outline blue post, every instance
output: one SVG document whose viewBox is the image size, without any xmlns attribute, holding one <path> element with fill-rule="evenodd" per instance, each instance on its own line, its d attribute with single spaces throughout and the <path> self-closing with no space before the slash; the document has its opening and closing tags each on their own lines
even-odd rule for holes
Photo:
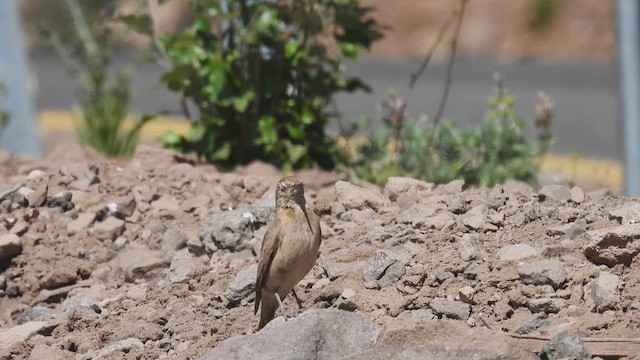
<svg viewBox="0 0 640 360">
<path fill-rule="evenodd" d="M 617 16 L 620 76 L 620 91 L 622 110 L 622 128 L 624 145 L 625 175 L 625 187 L 627 196 L 640 197 L 640 58 L 639 5 L 637 0 L 617 0 Z"/>
<path fill-rule="evenodd" d="M 13 153 L 22 155 L 41 156 L 41 147 L 37 122 L 34 113 L 32 98 L 32 94 L 30 90 L 29 71 L 21 27 L 20 15 L 18 8 L 18 0 L 0 0 L 0 81 L 6 86 L 7 94 L 0 98 L 2 108 L 7 110 L 10 116 L 8 125 L 0 134 L 0 147 L 7 149 Z"/>
</svg>

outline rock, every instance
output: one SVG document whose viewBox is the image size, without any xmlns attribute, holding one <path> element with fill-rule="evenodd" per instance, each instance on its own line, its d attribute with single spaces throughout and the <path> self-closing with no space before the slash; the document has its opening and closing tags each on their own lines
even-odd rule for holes
<svg viewBox="0 0 640 360">
<path fill-rule="evenodd" d="M 574 225 L 570 223 L 566 223 L 566 224 L 559 225 L 548 228 L 546 232 L 548 236 L 554 236 L 563 235 L 567 233 L 571 228 Z"/>
<path fill-rule="evenodd" d="M 193 197 L 187 199 L 183 201 L 180 205 L 179 210 L 189 213 L 201 208 L 207 208 L 211 202 L 211 199 L 208 195 L 200 194 Z"/>
<path fill-rule="evenodd" d="M 347 210 L 352 209 L 356 209 L 361 210 L 365 208 L 371 208 L 376 211 L 388 205 L 389 205 L 389 200 L 381 194 L 367 189 L 356 186 L 344 181 L 337 181 L 335 184 L 335 189 L 336 201 L 342 204 Z"/>
<path fill-rule="evenodd" d="M 253 294 L 255 287 L 255 283 L 258 265 L 254 264 L 240 271 L 227 287 L 224 293 L 225 298 L 233 304 L 237 304 L 242 300 Z"/>
<path fill-rule="evenodd" d="M 266 206 L 252 205 L 228 211 L 219 211 L 212 214 L 203 221 L 199 231 L 199 236 L 208 252 L 213 252 L 219 249 L 226 249 L 234 251 L 239 251 L 249 247 L 248 242 L 253 237 L 254 231 L 267 223 L 274 211 L 274 207 L 270 206 Z"/>
<path fill-rule="evenodd" d="M 465 184 L 465 180 L 457 179 L 445 184 L 438 185 L 434 191 L 436 193 L 442 195 L 458 194 L 462 192 Z"/>
<path fill-rule="evenodd" d="M 443 283 L 446 280 L 450 278 L 454 278 L 455 276 L 452 272 L 446 271 L 442 272 L 439 272 L 435 274 L 436 279 L 439 283 Z"/>
<path fill-rule="evenodd" d="M 447 211 L 439 211 L 433 216 L 425 218 L 422 222 L 424 228 L 440 230 L 453 228 L 456 223 L 455 216 L 451 212 Z"/>
<path fill-rule="evenodd" d="M 58 319 L 62 319 L 65 315 L 63 311 L 59 309 L 52 309 L 44 307 L 37 306 L 27 309 L 19 315 L 16 319 L 19 324 L 23 324 L 32 321 L 43 321 L 51 323 Z"/>
<path fill-rule="evenodd" d="M 29 360 L 39 360 L 43 359 L 54 360 L 65 360 L 71 358 L 73 358 L 73 354 L 61 349 L 54 346 L 50 346 L 45 344 L 39 344 L 34 346 L 30 353 Z"/>
<path fill-rule="evenodd" d="M 29 223 L 24 220 L 20 220 L 12 226 L 10 230 L 10 234 L 15 234 L 13 235 L 21 236 L 27 232 L 29 228 Z"/>
<path fill-rule="evenodd" d="M 32 181 L 37 180 L 45 176 L 47 173 L 39 169 L 35 169 L 35 170 L 30 171 L 28 175 L 27 176 L 27 180 Z"/>
<path fill-rule="evenodd" d="M 73 296 L 68 296 L 58 308 L 67 314 L 75 314 L 76 316 L 89 317 L 96 317 L 100 315 L 102 311 L 97 301 L 93 297 L 86 295 L 77 295 Z"/>
<path fill-rule="evenodd" d="M 444 298 L 434 298 L 428 305 L 433 309 L 434 313 L 440 316 L 445 316 L 451 319 L 466 320 L 470 317 L 471 307 L 469 304 L 459 301 L 451 301 Z"/>
<path fill-rule="evenodd" d="M 429 359 L 437 360 L 452 359 L 492 360 L 499 359 L 540 360 L 537 356 L 523 347 L 521 341 L 498 331 L 494 331 L 484 328 L 471 328 L 465 323 L 461 321 L 448 320 L 428 321 L 418 323 L 404 319 L 387 322 L 376 344 L 349 357 L 348 360 L 406 360 Z"/>
<path fill-rule="evenodd" d="M 186 244 L 187 248 L 191 253 L 199 255 L 200 254 L 204 251 L 204 246 L 201 239 L 198 236 L 198 235 L 190 231 L 188 231 L 184 233 L 184 234 L 187 240 Z"/>
<path fill-rule="evenodd" d="M 359 314 L 337 310 L 317 310 L 313 309 L 285 322 L 278 319 L 274 320 L 259 332 L 249 335 L 232 337 L 219 343 L 216 347 L 196 359 L 203 360 L 216 360 L 220 359 L 233 360 L 256 359 L 270 360 L 291 359 L 313 359 L 324 360 L 345 358 L 361 352 L 370 349 L 377 339 L 380 329 L 376 324 Z"/>
<path fill-rule="evenodd" d="M 463 287 L 458 290 L 458 296 L 460 300 L 460 301 L 473 305 L 474 303 L 473 299 L 475 294 L 475 289 L 472 287 L 467 285 Z"/>
<path fill-rule="evenodd" d="M 48 184 L 43 184 L 38 187 L 38 189 L 27 196 L 28 202 L 29 202 L 29 206 L 34 207 L 38 207 L 43 206 L 46 201 L 48 192 Z"/>
<path fill-rule="evenodd" d="M 69 184 L 69 189 L 74 190 L 86 190 L 92 185 L 99 183 L 100 181 L 96 173 L 91 170 L 87 171 L 78 178 Z"/>
<path fill-rule="evenodd" d="M 612 308 L 620 301 L 619 290 L 622 284 L 618 276 L 607 272 L 602 272 L 598 277 L 592 280 L 583 287 L 584 291 L 584 297 L 587 304 L 591 308 L 599 311 L 603 311 Z"/>
<path fill-rule="evenodd" d="M 521 281 L 526 284 L 541 285 L 551 285 L 555 289 L 559 288 L 566 282 L 566 273 L 562 264 L 556 260 L 541 260 L 533 262 L 521 264 L 518 268 L 518 271 Z"/>
<path fill-rule="evenodd" d="M 44 321 L 32 321 L 19 325 L 15 326 L 0 332 L 0 350 L 8 350 L 13 346 L 22 343 L 41 330 L 46 327 L 48 323 Z"/>
<path fill-rule="evenodd" d="M 619 264 L 623 264 L 629 267 L 633 259 L 640 251 L 640 223 L 638 224 L 631 224 L 588 231 L 584 234 L 588 241 L 587 245 L 583 248 L 584 254 L 592 261 L 597 264 L 603 264 L 611 267 Z"/>
<path fill-rule="evenodd" d="M 40 289 L 52 289 L 71 284 L 75 283 L 79 279 L 75 269 L 67 266 L 62 266 L 54 269 L 43 278 L 40 283 Z"/>
<path fill-rule="evenodd" d="M 381 289 L 385 287 L 393 284 L 399 280 L 405 273 L 405 266 L 401 261 L 396 261 L 386 269 L 382 277 L 377 281 Z"/>
<path fill-rule="evenodd" d="M 528 305 L 529 310 L 533 313 L 543 312 L 548 314 L 549 313 L 557 313 L 563 308 L 565 304 L 562 299 L 548 298 L 538 298 L 529 300 Z"/>
<path fill-rule="evenodd" d="M 515 330 L 515 334 L 523 335 L 528 334 L 541 328 L 547 326 L 551 325 L 551 319 L 548 318 L 547 314 L 543 312 L 539 312 L 527 320 L 525 322 L 522 326 Z"/>
<path fill-rule="evenodd" d="M 568 336 L 565 332 L 561 332 L 549 340 L 544 346 L 540 354 L 540 360 L 589 360 L 591 358 L 586 348 L 577 336 Z"/>
<path fill-rule="evenodd" d="M 134 248 L 131 248 L 119 253 L 117 257 L 112 262 L 111 267 L 114 269 L 118 267 L 123 268 L 125 280 L 129 282 L 133 282 L 144 277 L 147 272 L 165 266 L 166 263 L 161 252 L 152 250 L 142 247 L 138 247 Z"/>
<path fill-rule="evenodd" d="M 67 232 L 69 236 L 75 235 L 81 231 L 88 228 L 92 224 L 96 217 L 97 214 L 90 212 L 79 213 L 78 217 L 67 224 Z"/>
<path fill-rule="evenodd" d="M 145 283 L 141 284 L 137 284 L 133 286 L 127 290 L 126 295 L 127 298 L 140 302 L 146 300 L 148 291 L 149 285 Z"/>
<path fill-rule="evenodd" d="M 85 355 L 83 359 L 99 360 L 100 359 L 106 358 L 113 354 L 113 353 L 122 351 L 125 353 L 129 353 L 132 349 L 136 348 L 139 350 L 144 350 L 144 345 L 139 339 L 130 337 L 122 340 L 117 341 L 106 346 L 97 351 L 90 351 Z"/>
<path fill-rule="evenodd" d="M 533 257 L 538 255 L 538 250 L 527 244 L 519 243 L 517 244 L 509 245 L 501 247 L 498 251 L 497 254 L 498 259 L 504 261 L 515 261 Z"/>
<path fill-rule="evenodd" d="M 421 198 L 422 196 L 427 195 L 433 191 L 435 185 L 431 183 L 427 183 L 416 179 L 404 177 L 389 177 L 382 194 L 394 202 L 403 197 L 414 199 L 414 201 Z"/>
<path fill-rule="evenodd" d="M 380 279 L 388 268 L 397 261 L 389 256 L 387 253 L 379 249 L 368 261 L 365 266 L 363 270 L 363 277 L 365 281 L 374 281 Z"/>
<path fill-rule="evenodd" d="M 196 279 L 201 275 L 207 271 L 207 267 L 194 257 L 186 249 L 177 253 L 172 260 L 167 278 L 171 283 L 185 282 L 192 279 Z"/>
<path fill-rule="evenodd" d="M 163 252 L 171 253 L 184 248 L 187 244 L 187 237 L 183 230 L 175 226 L 167 228 L 163 236 L 162 247 Z"/>
<path fill-rule="evenodd" d="M 124 233 L 125 229 L 125 223 L 123 220 L 113 217 L 107 217 L 105 220 L 96 224 L 93 229 L 93 234 L 97 239 L 102 240 L 113 240 Z"/>
<path fill-rule="evenodd" d="M 433 314 L 430 310 L 422 309 L 418 309 L 416 310 L 412 310 L 410 311 L 412 318 L 416 321 L 420 322 L 424 322 L 428 321 L 435 320 L 437 319 L 437 315 Z"/>
<path fill-rule="evenodd" d="M 462 220 L 464 225 L 474 230 L 479 230 L 483 229 L 485 224 L 487 221 L 487 216 L 488 208 L 484 205 L 480 205 L 475 207 L 470 210 L 463 216 Z"/>
<path fill-rule="evenodd" d="M 620 224 L 625 225 L 640 223 L 640 204 L 627 204 L 627 205 L 614 209 L 609 212 L 609 218 L 614 219 L 620 222 Z"/>
<path fill-rule="evenodd" d="M 120 197 L 114 199 L 108 203 L 107 207 L 110 213 L 116 217 L 124 220 L 132 215 L 136 209 L 137 203 L 133 196 L 132 195 Z"/>
<path fill-rule="evenodd" d="M 169 195 L 164 195 L 151 203 L 151 207 L 157 211 L 171 211 L 178 210 L 180 205 L 178 201 L 173 197 Z"/>
<path fill-rule="evenodd" d="M 571 197 L 571 192 L 569 188 L 565 186 L 557 184 L 549 184 L 551 185 L 546 185 L 540 189 L 538 193 L 544 197 L 544 198 L 548 198 L 560 203 L 565 203 L 569 201 Z"/>
<path fill-rule="evenodd" d="M 69 211 L 75 207 L 74 203 L 72 201 L 72 193 L 68 192 L 61 196 L 57 197 L 49 198 L 46 202 L 46 206 L 50 208 L 56 207 L 60 207 L 63 212 Z"/>
<path fill-rule="evenodd" d="M 574 186 L 570 191 L 570 200 L 575 203 L 579 204 L 585 201 L 585 196 L 584 192 L 580 187 Z"/>
<path fill-rule="evenodd" d="M 561 238 L 562 239 L 567 239 L 572 240 L 586 231 L 587 221 L 584 219 L 577 219 L 565 233 Z"/>
<path fill-rule="evenodd" d="M 472 234 L 465 234 L 457 241 L 458 247 L 458 252 L 462 260 L 467 261 L 471 261 L 477 259 L 481 255 L 479 242 L 477 236 Z"/>
<path fill-rule="evenodd" d="M 21 253 L 22 249 L 21 241 L 19 237 L 15 234 L 7 234 L 0 235 L 0 262 L 10 258 L 17 255 Z"/>
</svg>

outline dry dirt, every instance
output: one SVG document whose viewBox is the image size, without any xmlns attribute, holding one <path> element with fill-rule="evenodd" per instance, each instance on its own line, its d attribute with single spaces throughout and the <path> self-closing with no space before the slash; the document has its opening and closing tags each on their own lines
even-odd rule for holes
<svg viewBox="0 0 640 360">
<path fill-rule="evenodd" d="M 0 199 L 0 359 L 77 358 L 128 359 L 195 358 L 231 336 L 254 333 L 259 317 L 253 314 L 252 284 L 262 237 L 273 210 L 273 186 L 281 174 L 271 166 L 258 163 L 224 174 L 211 165 L 195 166 L 188 159 L 167 150 L 143 146 L 130 160 L 105 161 L 77 147 L 66 147 L 37 162 L 0 153 L 0 192 L 25 185 Z M 605 190 L 585 194 L 581 189 L 550 185 L 538 191 L 523 183 L 510 183 L 491 189 L 463 190 L 461 181 L 439 186 L 402 178 L 391 179 L 384 189 L 362 188 L 343 181 L 334 173 L 312 170 L 301 173 L 309 200 L 321 216 L 323 235 L 322 254 L 315 268 L 296 289 L 307 308 L 336 308 L 355 312 L 383 326 L 390 321 L 434 321 L 438 318 L 454 319 L 471 328 L 550 337 L 562 331 L 592 338 L 637 337 L 640 333 L 640 281 L 640 203 L 635 199 L 612 196 Z M 288 296 L 284 305 L 295 310 L 295 302 Z"/>
</svg>

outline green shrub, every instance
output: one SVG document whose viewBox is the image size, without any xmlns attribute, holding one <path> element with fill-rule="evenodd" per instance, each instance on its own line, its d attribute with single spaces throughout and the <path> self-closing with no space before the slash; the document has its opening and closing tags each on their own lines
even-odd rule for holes
<svg viewBox="0 0 640 360">
<path fill-rule="evenodd" d="M 79 141 L 94 148 L 106 156 L 113 157 L 128 155 L 134 151 L 138 143 L 140 133 L 144 124 L 154 117 L 146 115 L 136 120 L 131 127 L 127 127 L 126 120 L 129 110 L 130 96 L 130 81 L 133 68 L 130 67 L 113 72 L 111 68 L 113 59 L 113 49 L 121 38 L 112 31 L 109 15 L 105 13 L 101 20 L 88 24 L 81 8 L 75 0 L 65 0 L 77 37 L 64 38 L 54 31 L 45 31 L 54 47 L 63 61 L 69 74 L 78 81 L 79 104 L 75 109 L 75 130 Z"/>
<path fill-rule="evenodd" d="M 368 49 L 373 41 L 381 37 L 377 24 L 368 18 L 369 9 L 361 6 L 356 0 L 305 0 L 291 1 L 208 0 L 191 2 L 195 18 L 191 26 L 179 34 L 157 37 L 155 43 L 171 66 L 161 79 L 166 86 L 197 107 L 198 112 L 188 137 L 170 132 L 161 138 L 166 145 L 184 152 L 196 152 L 200 157 L 227 167 L 257 159 L 270 162 L 286 170 L 311 166 L 315 163 L 328 168 L 333 166 L 334 144 L 325 132 L 325 126 L 332 116 L 326 111 L 333 95 L 340 91 L 368 90 L 367 86 L 358 78 L 341 78 L 345 58 L 356 59 L 361 50 Z M 144 18 L 132 16 L 127 19 L 133 29 L 152 35 Z"/>
<path fill-rule="evenodd" d="M 377 137 L 359 144 L 347 159 L 347 166 L 354 169 L 356 176 L 371 182 L 383 185 L 389 176 L 408 176 L 436 183 L 445 183 L 455 179 L 464 179 L 467 186 L 492 186 L 510 179 L 514 179 L 534 183 L 538 169 L 538 157 L 546 153 L 552 141 L 551 128 L 554 102 L 541 92 L 536 105 L 536 117 L 534 124 L 538 132 L 534 140 L 525 135 L 525 121 L 514 112 L 515 101 L 502 86 L 502 80 L 498 76 L 496 93 L 489 101 L 489 107 L 482 123 L 476 126 L 458 126 L 449 121 L 442 122 L 433 130 L 425 117 L 415 121 L 403 117 L 405 104 L 393 95 L 382 104 L 386 114 L 383 118 L 384 129 Z"/>
</svg>

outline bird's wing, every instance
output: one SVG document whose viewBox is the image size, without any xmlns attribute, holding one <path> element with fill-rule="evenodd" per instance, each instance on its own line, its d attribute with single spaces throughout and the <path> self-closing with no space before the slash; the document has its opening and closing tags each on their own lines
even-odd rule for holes
<svg viewBox="0 0 640 360">
<path fill-rule="evenodd" d="M 270 267 L 280 242 L 282 235 L 280 230 L 282 227 L 280 217 L 277 213 L 274 219 L 267 230 L 264 236 L 258 267 L 255 289 L 256 294 L 255 303 L 254 314 L 257 313 L 261 299 L 261 288 L 266 282 Z"/>
</svg>

